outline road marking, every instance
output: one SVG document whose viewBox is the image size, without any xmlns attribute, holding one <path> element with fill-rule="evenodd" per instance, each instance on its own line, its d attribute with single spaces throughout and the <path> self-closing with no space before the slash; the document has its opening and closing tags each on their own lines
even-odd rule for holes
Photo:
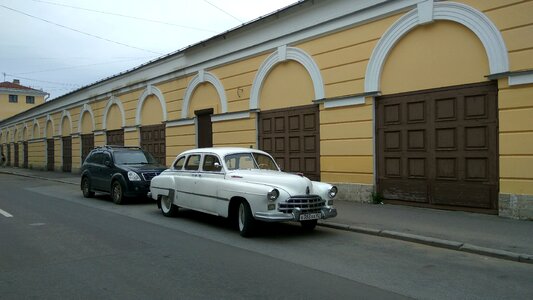
<svg viewBox="0 0 533 300">
<path fill-rule="evenodd" d="M 4 216 L 10 218 L 8 217 L 12 217 L 14 216 L 5 211 L 1 209 L 0 210 L 0 214 L 2 214 Z"/>
</svg>

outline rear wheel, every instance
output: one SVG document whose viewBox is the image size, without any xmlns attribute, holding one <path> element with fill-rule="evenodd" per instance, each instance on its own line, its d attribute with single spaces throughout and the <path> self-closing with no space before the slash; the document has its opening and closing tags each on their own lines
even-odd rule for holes
<svg viewBox="0 0 533 300">
<path fill-rule="evenodd" d="M 244 237 L 251 237 L 255 229 L 256 221 L 253 216 L 249 205 L 245 200 L 244 200 L 240 202 L 238 209 L 238 222 L 240 235 Z"/>
<path fill-rule="evenodd" d="M 307 220 L 305 221 L 301 221 L 301 225 L 303 229 L 307 231 L 311 231 L 314 230 L 317 224 L 317 220 Z"/>
<path fill-rule="evenodd" d="M 124 202 L 124 192 L 122 184 L 118 181 L 114 181 L 112 184 L 111 195 L 112 199 L 115 204 L 123 204 Z"/>
<path fill-rule="evenodd" d="M 171 217 L 175 216 L 178 212 L 180 208 L 172 203 L 172 199 L 168 196 L 159 196 L 160 200 L 160 207 L 161 211 L 164 216 Z"/>
<path fill-rule="evenodd" d="M 83 195 L 85 198 L 90 198 L 94 197 L 95 193 L 92 191 L 91 190 L 90 181 L 88 177 L 83 177 L 81 187 L 82 185 L 82 189 Z"/>
</svg>

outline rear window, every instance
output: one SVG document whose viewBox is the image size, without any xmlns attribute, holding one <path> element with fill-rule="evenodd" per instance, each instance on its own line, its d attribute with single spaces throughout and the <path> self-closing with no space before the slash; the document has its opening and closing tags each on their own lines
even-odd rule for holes
<svg viewBox="0 0 533 300">
<path fill-rule="evenodd" d="M 197 170 L 199 169 L 200 161 L 200 155 L 193 155 L 189 156 L 185 165 L 185 170 Z"/>
<path fill-rule="evenodd" d="M 183 168 L 185 160 L 185 157 L 182 157 L 178 159 L 173 166 L 173 168 L 177 170 L 181 170 Z"/>
</svg>

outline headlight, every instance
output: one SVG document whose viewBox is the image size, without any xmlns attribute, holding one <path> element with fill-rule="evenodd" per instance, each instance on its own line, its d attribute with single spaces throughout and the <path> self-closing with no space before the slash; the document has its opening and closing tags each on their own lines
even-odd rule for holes
<svg viewBox="0 0 533 300">
<path fill-rule="evenodd" d="M 338 190 L 336 186 L 332 186 L 328 192 L 328 195 L 330 198 L 334 198 L 336 195 L 338 191 Z"/>
<path fill-rule="evenodd" d="M 141 181 L 141 179 L 139 175 L 135 172 L 131 171 L 128 171 L 128 179 L 131 181 Z"/>
<path fill-rule="evenodd" d="M 269 193 L 268 191 L 267 197 L 269 201 L 275 201 L 279 196 L 279 191 L 276 189 L 272 189 Z"/>
</svg>

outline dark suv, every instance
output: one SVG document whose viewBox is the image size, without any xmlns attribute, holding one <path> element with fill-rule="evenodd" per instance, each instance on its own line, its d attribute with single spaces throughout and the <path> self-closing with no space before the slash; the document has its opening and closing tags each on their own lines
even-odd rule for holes
<svg viewBox="0 0 533 300">
<path fill-rule="evenodd" d="M 110 193 L 114 203 L 119 204 L 124 202 L 125 197 L 145 197 L 149 191 L 151 179 L 161 173 L 166 167 L 158 163 L 152 155 L 138 147 L 106 146 L 93 148 L 83 163 L 81 170 L 81 187 L 84 197 L 88 198 L 93 197 L 96 191 Z"/>
</svg>

